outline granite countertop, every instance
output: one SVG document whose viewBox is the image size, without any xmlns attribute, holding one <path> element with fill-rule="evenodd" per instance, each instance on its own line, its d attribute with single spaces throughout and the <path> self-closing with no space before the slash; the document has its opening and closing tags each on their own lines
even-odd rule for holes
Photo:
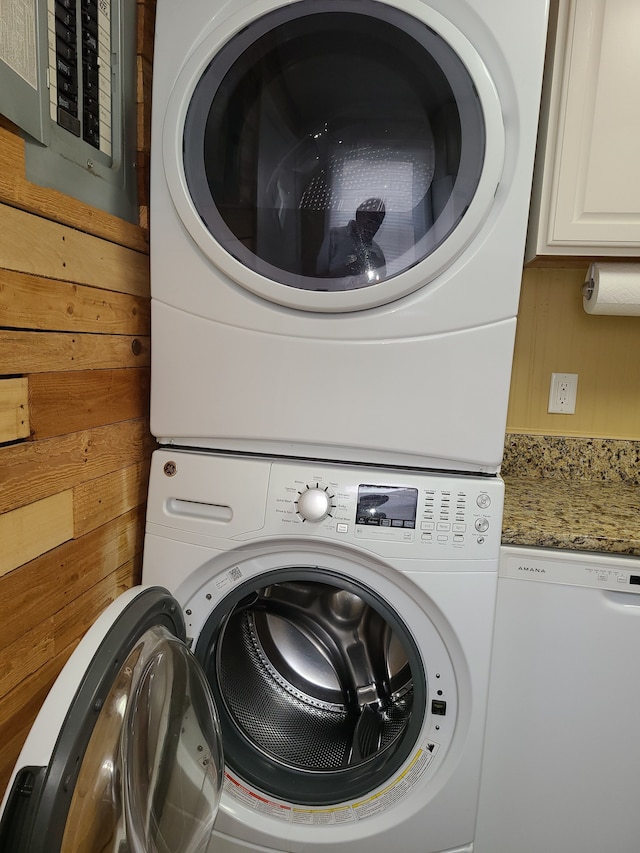
<svg viewBox="0 0 640 853">
<path fill-rule="evenodd" d="M 590 439 L 507 434 L 502 472 L 505 483 L 505 504 L 502 539 L 503 544 L 550 547 L 640 556 L 640 442 L 603 439 Z"/>
</svg>

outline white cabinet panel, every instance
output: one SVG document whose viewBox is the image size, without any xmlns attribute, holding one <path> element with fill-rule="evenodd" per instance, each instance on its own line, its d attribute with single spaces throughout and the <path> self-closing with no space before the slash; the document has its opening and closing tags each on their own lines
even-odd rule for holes
<svg viewBox="0 0 640 853">
<path fill-rule="evenodd" d="M 528 260 L 536 255 L 639 256 L 640 252 L 640 53 L 640 3 L 636 0 L 559 0 L 555 44 L 551 47 L 536 171 L 527 255 Z"/>
</svg>

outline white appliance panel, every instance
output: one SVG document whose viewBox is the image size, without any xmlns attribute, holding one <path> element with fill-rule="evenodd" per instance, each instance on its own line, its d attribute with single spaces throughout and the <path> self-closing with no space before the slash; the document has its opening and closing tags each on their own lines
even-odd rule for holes
<svg viewBox="0 0 640 853">
<path fill-rule="evenodd" d="M 510 547 L 502 549 L 486 741 L 475 853 L 538 853 L 542 851 L 577 851 L 588 853 L 633 850 L 640 833 L 636 794 L 640 785 L 640 740 L 636 734 L 640 701 L 640 681 L 637 676 L 637 651 L 640 640 L 640 560 L 631 557 Z"/>
<path fill-rule="evenodd" d="M 162 443 L 171 443 L 178 434 L 178 443 L 195 447 L 279 453 L 286 456 L 338 458 L 348 455 L 350 461 L 450 469 L 495 471 L 502 457 L 509 384 L 501 379 L 502 365 L 510 365 L 516 319 L 431 338 L 410 338 L 381 341 L 336 341 L 288 337 L 234 328 L 177 311 L 157 301 L 152 304 L 155 361 L 152 373 L 151 428 Z M 175 354 L 155 341 L 188 338 L 189 360 L 207 375 L 206 385 L 194 393 L 194 385 Z M 228 354 L 238 346 L 243 358 L 233 365 Z M 382 450 L 379 436 L 389 436 L 390 446 Z M 215 436 L 206 429 L 216 421 Z"/>
<path fill-rule="evenodd" d="M 472 850 L 483 734 L 504 484 L 494 477 L 419 475 L 409 470 L 203 453 L 165 448 L 153 454 L 143 574 L 145 583 L 165 585 L 181 604 L 196 653 L 218 606 L 280 572 L 302 571 L 320 579 L 329 575 L 373 593 L 402 620 L 420 651 L 429 684 L 428 710 L 414 747 L 400 768 L 362 795 L 323 805 L 292 801 L 244 779 L 230 762 L 211 851 L 261 850 L 318 853 L 338 847 L 346 853 L 365 853 L 374 844 L 395 844 L 408 853 Z M 441 719 L 430 710 L 440 688 L 448 711 Z M 426 767 L 422 767 L 425 743 L 438 744 Z M 373 512 L 373 523 L 364 524 L 366 513 Z"/>
<path fill-rule="evenodd" d="M 491 0 L 450 3 L 395 2 L 314 4 L 309 10 L 388 17 L 399 32 L 407 19 L 433 48 L 458 100 L 458 122 L 463 134 L 458 164 L 475 189 L 461 206 L 457 225 L 421 261 L 423 224 L 415 212 L 408 232 L 406 211 L 400 210 L 400 184 L 410 176 L 429 185 L 442 167 L 441 139 L 449 140 L 449 158 L 457 159 L 451 140 L 459 131 L 455 122 L 443 136 L 435 115 L 428 115 L 436 142 L 421 153 L 403 140 L 402 166 L 384 160 L 369 116 L 365 140 L 351 145 L 361 159 L 347 160 L 340 174 L 344 183 L 364 173 L 370 196 L 381 193 L 385 175 L 394 175 L 378 238 L 390 272 L 375 284 L 351 286 L 327 277 L 325 292 L 316 290 L 312 273 L 287 272 L 290 283 L 281 283 L 269 255 L 297 245 L 303 224 L 287 238 L 257 240 L 255 251 L 268 253 L 253 266 L 243 260 L 247 241 L 213 237 L 207 219 L 218 222 L 215 206 L 193 201 L 183 160 L 183 133 L 193 95 L 210 64 L 271 14 L 306 15 L 306 4 L 272 2 L 237 5 L 193 2 L 188 19 L 171 2 L 158 2 L 156 52 L 165 58 L 154 74 L 151 247 L 153 334 L 152 429 L 163 443 L 299 455 L 305 457 L 473 471 L 497 471 L 501 456 L 536 128 L 546 24 L 546 0 L 517 9 Z M 285 168 L 274 192 L 274 227 L 284 235 L 296 210 L 290 176 L 302 174 L 308 160 L 298 158 L 295 168 Z M 302 114 L 315 104 L 318 138 L 326 135 L 322 122 L 329 109 L 311 75 L 308 103 L 297 111 Z M 381 75 L 385 56 L 374 55 L 381 93 L 394 91 L 396 67 Z M 485 130 L 480 165 L 472 166 L 474 138 L 477 120 Z M 326 227 L 338 227 L 348 215 L 328 206 Z M 385 105 L 398 140 L 402 137 L 400 113 Z M 256 170 L 256 194 L 267 193 L 268 180 Z M 292 100 L 298 84 L 294 74 L 286 79 Z M 455 209 L 460 177 L 452 186 L 451 211 Z M 268 215 L 256 200 L 256 218 Z M 358 196 L 344 184 L 345 199 Z M 285 129 L 273 141 L 285 145 Z M 274 98 L 262 99 L 263 114 Z M 337 171 L 327 186 L 336 188 Z"/>
</svg>

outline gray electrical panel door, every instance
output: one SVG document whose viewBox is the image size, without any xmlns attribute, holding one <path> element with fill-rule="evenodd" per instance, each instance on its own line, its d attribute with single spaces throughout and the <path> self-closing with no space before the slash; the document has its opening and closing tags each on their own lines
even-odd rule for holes
<svg viewBox="0 0 640 853">
<path fill-rule="evenodd" d="M 27 178 L 34 183 L 61 191 L 93 206 L 134 222 L 138 220 L 135 171 L 136 131 L 136 3 L 131 0 L 0 0 L 0 112 L 25 132 Z"/>
</svg>

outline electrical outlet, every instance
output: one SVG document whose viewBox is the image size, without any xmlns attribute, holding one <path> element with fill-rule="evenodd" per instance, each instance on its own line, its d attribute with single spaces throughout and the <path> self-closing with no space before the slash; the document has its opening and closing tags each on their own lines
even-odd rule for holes
<svg viewBox="0 0 640 853">
<path fill-rule="evenodd" d="M 575 414 L 575 409 L 577 392 L 578 374 L 562 373 L 552 373 L 549 398 L 548 412 L 551 413 Z"/>
</svg>

